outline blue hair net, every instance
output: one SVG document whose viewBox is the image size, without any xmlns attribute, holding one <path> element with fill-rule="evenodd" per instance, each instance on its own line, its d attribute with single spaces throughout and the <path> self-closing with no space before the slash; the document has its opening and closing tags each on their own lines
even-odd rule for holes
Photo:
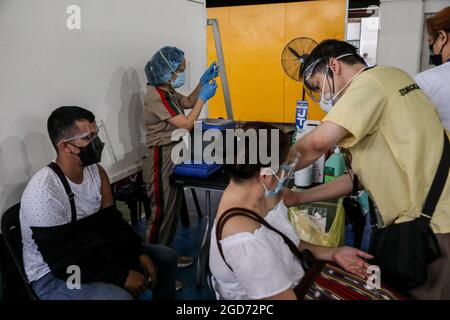
<svg viewBox="0 0 450 320">
<path fill-rule="evenodd" d="M 149 84 L 153 86 L 157 86 L 168 82 L 171 78 L 172 74 L 180 65 L 184 58 L 184 52 L 181 50 L 175 47 L 166 46 L 157 51 L 147 63 L 145 67 L 145 71 Z"/>
</svg>

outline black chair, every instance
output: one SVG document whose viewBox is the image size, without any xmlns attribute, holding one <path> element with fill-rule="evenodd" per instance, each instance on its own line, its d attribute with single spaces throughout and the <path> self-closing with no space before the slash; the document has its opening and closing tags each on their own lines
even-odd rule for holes
<svg viewBox="0 0 450 320">
<path fill-rule="evenodd" d="M 146 220 L 150 219 L 151 213 L 150 199 L 147 195 L 146 187 L 143 181 L 142 170 L 136 174 L 120 181 L 116 182 L 113 186 L 113 195 L 115 201 L 120 201 L 125 202 L 128 207 L 130 211 L 131 225 L 136 226 L 141 219 L 142 213 L 142 206 L 144 209 Z"/>
<path fill-rule="evenodd" d="M 20 206 L 20 202 L 7 210 L 4 214 L 1 221 L 1 229 L 2 233 L 6 246 L 15 266 L 15 270 L 11 271 L 17 273 L 20 277 L 24 285 L 26 291 L 28 295 L 31 300 L 39 300 L 38 296 L 34 291 L 29 283 L 25 274 L 23 263 L 22 248 L 22 239 L 19 216 Z M 13 277 L 16 275 L 12 274 L 11 276 Z"/>
</svg>

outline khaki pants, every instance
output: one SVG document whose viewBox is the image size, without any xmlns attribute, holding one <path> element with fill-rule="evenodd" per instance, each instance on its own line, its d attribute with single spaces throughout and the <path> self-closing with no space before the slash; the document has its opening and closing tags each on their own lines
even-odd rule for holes
<svg viewBox="0 0 450 320">
<path fill-rule="evenodd" d="M 149 148 L 148 158 L 143 161 L 143 178 L 147 185 L 147 191 L 151 201 L 151 216 L 148 222 L 147 234 L 146 235 L 148 243 L 160 244 L 169 246 L 173 239 L 176 231 L 179 212 L 181 208 L 182 195 L 183 189 L 170 185 L 169 178 L 175 166 L 171 160 L 171 151 L 175 144 L 168 145 Z"/>
<path fill-rule="evenodd" d="M 436 234 L 437 239 L 441 250 L 442 256 L 428 266 L 428 273 L 426 282 L 421 286 L 410 291 L 411 296 L 416 299 L 425 300 L 450 300 L 450 233 L 445 234 Z"/>
</svg>

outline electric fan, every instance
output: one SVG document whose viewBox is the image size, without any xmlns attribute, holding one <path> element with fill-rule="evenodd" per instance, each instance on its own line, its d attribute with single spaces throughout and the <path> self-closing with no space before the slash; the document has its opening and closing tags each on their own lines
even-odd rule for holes
<svg viewBox="0 0 450 320">
<path fill-rule="evenodd" d="M 290 41 L 284 48 L 282 53 L 281 60 L 282 66 L 286 74 L 292 79 L 299 82 L 302 82 L 301 68 L 306 59 L 313 49 L 317 46 L 317 42 L 312 39 L 305 37 L 300 37 Z"/>
</svg>

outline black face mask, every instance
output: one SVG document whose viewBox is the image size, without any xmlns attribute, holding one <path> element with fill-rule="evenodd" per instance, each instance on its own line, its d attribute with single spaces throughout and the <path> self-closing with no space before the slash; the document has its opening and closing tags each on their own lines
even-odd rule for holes
<svg viewBox="0 0 450 320">
<path fill-rule="evenodd" d="M 99 137 L 95 137 L 87 146 L 83 147 L 76 146 L 80 151 L 77 155 L 80 159 L 84 167 L 97 163 L 99 163 L 101 160 L 102 151 L 104 147 L 105 143 L 103 143 Z"/>
<path fill-rule="evenodd" d="M 442 52 L 444 47 L 446 43 L 443 44 L 439 52 L 439 54 L 434 54 L 433 48 L 434 44 L 437 39 L 437 37 L 433 42 L 433 43 L 429 45 L 429 53 L 430 51 L 429 60 L 429 64 L 434 64 L 432 65 L 438 66 L 443 64 L 442 59 Z"/>
</svg>

